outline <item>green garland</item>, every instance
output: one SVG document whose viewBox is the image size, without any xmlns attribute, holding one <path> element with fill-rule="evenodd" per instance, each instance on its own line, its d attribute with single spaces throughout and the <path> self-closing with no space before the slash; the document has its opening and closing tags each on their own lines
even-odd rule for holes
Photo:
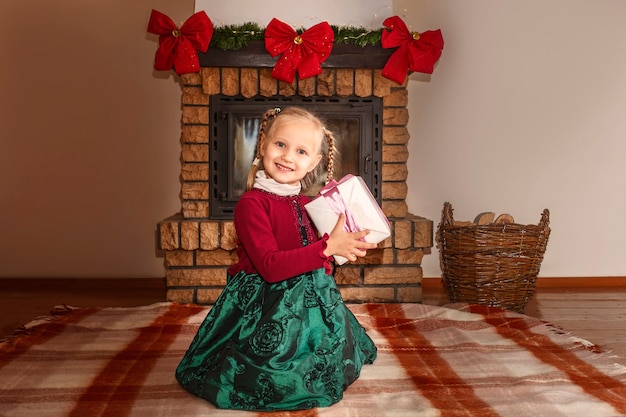
<svg viewBox="0 0 626 417">
<path fill-rule="evenodd" d="M 361 27 L 357 28 L 351 27 L 343 27 L 331 26 L 334 32 L 335 38 L 335 43 L 340 43 L 354 45 L 364 47 L 368 45 L 377 46 L 381 44 L 382 33 L 383 29 L 369 30 Z"/>
<path fill-rule="evenodd" d="M 237 50 L 244 47 L 253 41 L 264 41 L 265 28 L 261 28 L 257 23 L 248 22 L 241 25 L 228 25 L 214 28 L 210 46 L 224 50 Z M 380 45 L 382 36 L 382 29 L 371 30 L 361 27 L 342 27 L 330 25 L 334 33 L 335 44 L 348 44 L 363 47 L 370 45 Z M 307 29 L 299 29 L 295 31 L 300 34 Z"/>
</svg>

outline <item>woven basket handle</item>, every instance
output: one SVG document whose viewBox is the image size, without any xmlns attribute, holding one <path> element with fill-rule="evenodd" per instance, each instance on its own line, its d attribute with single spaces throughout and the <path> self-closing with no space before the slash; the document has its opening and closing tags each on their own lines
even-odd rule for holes
<svg viewBox="0 0 626 417">
<path fill-rule="evenodd" d="M 441 224 L 445 226 L 449 226 L 453 225 L 453 210 L 451 205 L 449 202 L 445 202 L 443 208 L 442 213 Z"/>
<path fill-rule="evenodd" d="M 543 210 L 542 215 L 540 220 L 539 225 L 540 226 L 545 228 L 549 226 L 550 220 L 549 222 L 550 213 L 548 209 L 547 208 Z"/>
</svg>

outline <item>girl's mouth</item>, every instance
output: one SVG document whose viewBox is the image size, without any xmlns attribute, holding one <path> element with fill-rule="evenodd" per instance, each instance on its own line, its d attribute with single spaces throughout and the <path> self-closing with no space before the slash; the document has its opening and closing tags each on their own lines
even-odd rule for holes
<svg viewBox="0 0 626 417">
<path fill-rule="evenodd" d="M 283 165 L 277 163 L 276 166 L 280 171 L 287 172 L 291 172 L 294 170 L 290 168 Z"/>
</svg>

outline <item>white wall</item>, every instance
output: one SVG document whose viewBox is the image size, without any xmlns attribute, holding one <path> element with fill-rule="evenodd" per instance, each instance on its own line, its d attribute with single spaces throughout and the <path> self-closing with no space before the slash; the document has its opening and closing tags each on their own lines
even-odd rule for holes
<svg viewBox="0 0 626 417">
<path fill-rule="evenodd" d="M 481 211 L 509 212 L 521 223 L 537 223 L 544 208 L 550 209 L 552 232 L 540 276 L 626 276 L 626 163 L 626 55 L 625 2 L 618 0 L 527 0 L 523 1 L 507 0 L 395 0 L 394 8 L 416 31 L 441 28 L 445 41 L 443 56 L 431 78 L 413 75 L 408 85 L 410 97 L 410 174 L 408 203 L 411 211 L 439 222 L 443 201 L 451 201 L 455 219 L 470 220 Z M 440 276 L 438 253 L 435 249 L 423 262 L 424 276 Z"/>
<path fill-rule="evenodd" d="M 158 222 L 180 210 L 180 161 L 180 88 L 177 77 L 168 72 L 153 72 L 153 59 L 158 45 L 157 37 L 146 32 L 151 9 L 155 8 L 171 16 L 178 23 L 193 14 L 193 0 L 54 0 L 0 1 L 0 206 L 0 277 L 163 277 L 163 259 L 156 256 L 155 230 Z"/>
<path fill-rule="evenodd" d="M 204 10 L 216 26 L 233 25 L 239 25 L 245 22 L 255 22 L 261 27 L 266 27 L 273 18 L 280 20 L 289 25 L 307 28 L 320 22 L 325 21 L 332 25 L 343 26 L 364 27 L 376 29 L 381 27 L 384 19 L 393 13 L 392 0 L 318 0 L 310 2 L 283 2 L 273 7 L 268 7 L 268 2 L 255 0 L 228 0 L 228 7 L 214 0 L 195 0 L 195 11 Z"/>
<path fill-rule="evenodd" d="M 415 30 L 442 29 L 446 44 L 442 58 L 432 77 L 413 74 L 408 84 L 410 113 L 409 209 L 438 223 L 444 200 L 452 202 L 458 219 L 471 219 L 480 211 L 510 212 L 521 222 L 536 223 L 543 208 L 551 209 L 553 230 L 541 276 L 626 276 L 625 234 L 626 176 L 622 155 L 626 154 L 626 77 L 625 30 L 626 2 L 605 0 L 394 0 L 394 10 Z M 182 22 L 194 12 L 193 0 L 96 0 L 88 2 L 73 0 L 0 1 L 0 92 L 0 277 L 163 277 L 162 259 L 155 256 L 155 224 L 180 209 L 180 88 L 176 75 L 151 70 L 157 38 L 145 32 L 152 7 Z M 283 16 L 285 5 L 247 0 L 245 11 Z M 332 10 L 332 24 L 369 18 L 354 19 L 351 13 L 323 6 L 317 16 Z M 424 258 L 425 276 L 439 276 L 437 250 Z M 390 0 L 380 6 L 389 11 Z"/>
</svg>

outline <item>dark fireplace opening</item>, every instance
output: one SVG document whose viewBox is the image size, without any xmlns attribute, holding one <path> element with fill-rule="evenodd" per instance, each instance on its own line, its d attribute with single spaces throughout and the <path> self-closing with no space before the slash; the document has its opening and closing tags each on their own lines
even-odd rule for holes
<svg viewBox="0 0 626 417">
<path fill-rule="evenodd" d="M 257 96 L 253 97 L 214 95 L 210 97 L 209 145 L 210 183 L 210 219 L 232 219 L 235 204 L 245 191 L 247 175 L 253 159 L 260 119 L 266 110 L 276 107 L 299 106 L 309 110 L 321 118 L 337 139 L 339 153 L 338 162 L 333 176 L 338 179 L 348 174 L 361 176 L 370 189 L 377 201 L 381 205 L 382 133 L 382 97 L 311 97 L 295 96 L 287 97 L 279 96 L 269 97 Z M 314 187 L 304 192 L 313 197 L 323 184 L 318 184 Z"/>
</svg>

